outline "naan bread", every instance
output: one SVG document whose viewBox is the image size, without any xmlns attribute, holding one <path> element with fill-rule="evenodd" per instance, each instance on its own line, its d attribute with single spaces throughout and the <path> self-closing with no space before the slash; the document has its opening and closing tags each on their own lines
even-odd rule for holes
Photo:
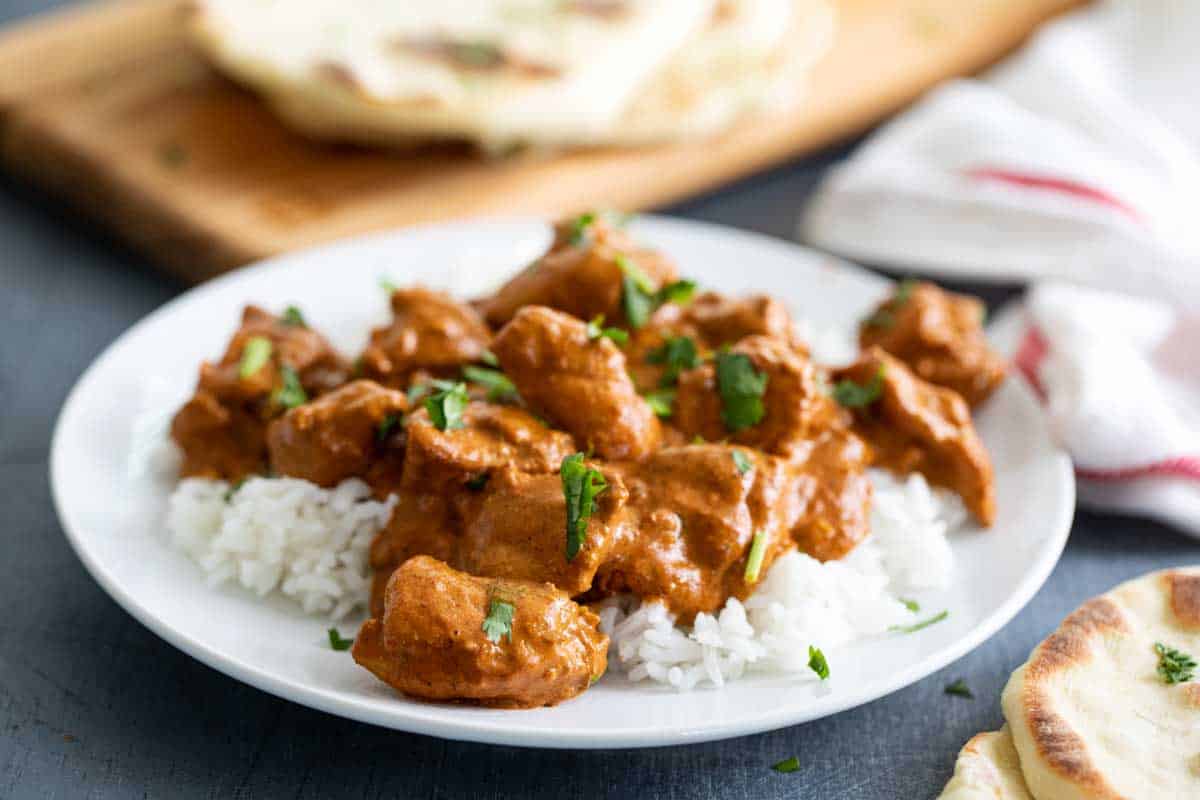
<svg viewBox="0 0 1200 800">
<path fill-rule="evenodd" d="M 954 774 L 937 800 L 1033 800 L 1023 778 L 1017 753 L 1006 725 L 999 731 L 980 733 L 969 740 L 960 752 L 956 762 Z"/>
<path fill-rule="evenodd" d="M 316 137 L 390 145 L 445 138 L 472 140 L 495 150 L 523 144 L 554 146 L 643 143 L 710 133 L 779 96 L 797 97 L 809 64 L 828 46 L 833 16 L 826 0 L 395 0 L 197 0 L 191 26 L 198 44 L 223 71 L 260 92 L 288 124 Z"/>
<path fill-rule="evenodd" d="M 1200 684 L 1192 681 L 1168 684 L 1158 672 L 1160 660 L 1154 648 L 1157 642 L 1196 657 L 1200 656 L 1200 567 L 1152 573 L 1088 601 L 1064 620 L 1060 627 L 1034 650 L 1029 660 L 1012 675 L 1001 702 L 1028 787 L 1037 800 L 1091 800 L 1200 798 Z"/>
</svg>

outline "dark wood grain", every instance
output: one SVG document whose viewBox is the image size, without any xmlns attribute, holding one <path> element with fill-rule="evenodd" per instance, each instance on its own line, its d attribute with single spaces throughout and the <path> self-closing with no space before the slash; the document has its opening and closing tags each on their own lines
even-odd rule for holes
<svg viewBox="0 0 1200 800">
<path fill-rule="evenodd" d="M 642 209 L 680 200 L 858 133 L 912 101 L 939 80 L 976 71 L 1016 45 L 1041 21 L 1083 0 L 835 0 L 840 18 L 833 48 L 817 67 L 807 93 L 790 111 L 749 121 L 714 139 L 673 146 L 587 150 L 554 157 L 531 155 L 491 160 L 454 145 L 393 152 L 316 144 L 283 128 L 255 97 L 217 76 L 187 44 L 179 0 L 111 2 L 0 34 L 0 159 L 7 168 L 73 202 L 153 258 L 155 263 L 194 281 L 257 258 L 365 231 L 470 216 L 558 213 L 596 206 Z"/>
</svg>

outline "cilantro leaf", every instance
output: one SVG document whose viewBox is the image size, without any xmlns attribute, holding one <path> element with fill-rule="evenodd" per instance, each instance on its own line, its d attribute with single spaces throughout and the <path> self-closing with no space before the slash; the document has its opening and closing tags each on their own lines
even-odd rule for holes
<svg viewBox="0 0 1200 800">
<path fill-rule="evenodd" d="M 727 429 L 735 433 L 758 423 L 766 413 L 762 400 L 768 381 L 768 374 L 756 371 L 749 357 L 741 353 L 721 352 L 716 355 L 716 371 L 718 388 L 723 404 L 721 416 Z"/>
<path fill-rule="evenodd" d="M 796 756 L 792 756 L 777 763 L 771 766 L 774 771 L 785 774 L 794 772 L 800 769 L 800 764 L 799 760 Z"/>
<path fill-rule="evenodd" d="M 901 603 L 912 613 L 916 613 L 920 611 L 920 605 L 916 600 L 905 598 L 898 598 Z"/>
<path fill-rule="evenodd" d="M 758 531 L 754 535 L 744 572 L 744 580 L 749 584 L 757 583 L 765 554 L 767 540 L 766 531 Z"/>
<path fill-rule="evenodd" d="M 587 243 L 589 230 L 599 216 L 593 211 L 588 211 L 581 214 L 571 221 L 569 239 L 570 243 L 575 246 L 581 246 Z"/>
<path fill-rule="evenodd" d="M 389 277 L 384 276 L 379 278 L 379 284 L 389 296 L 389 297 L 397 291 L 398 287 Z"/>
<path fill-rule="evenodd" d="M 347 651 L 354 643 L 354 638 L 343 638 L 340 633 L 336 628 L 331 628 L 327 630 L 330 647 L 336 651 Z"/>
<path fill-rule="evenodd" d="M 282 316 L 282 321 L 285 325 L 305 328 L 309 327 L 302 313 L 298 307 L 294 305 L 290 305 L 285 310 Z"/>
<path fill-rule="evenodd" d="M 840 405 L 847 408 L 864 408 L 869 406 L 881 397 L 885 372 L 885 367 L 881 364 L 876 373 L 865 386 L 848 379 L 841 380 L 833 387 L 833 396 Z"/>
<path fill-rule="evenodd" d="M 560 474 L 566 507 L 566 561 L 571 561 L 577 556 L 586 540 L 587 524 L 595 507 L 595 497 L 607 489 L 608 485 L 602 474 L 598 470 L 588 467 L 584 462 L 584 453 L 577 453 L 563 459 L 560 468 Z"/>
<path fill-rule="evenodd" d="M 732 459 L 739 473 L 743 475 L 752 470 L 754 465 L 750 457 L 741 450 L 735 449 L 731 451 Z"/>
<path fill-rule="evenodd" d="M 622 304 L 628 323 L 635 329 L 643 327 L 656 308 L 656 296 L 657 290 L 650 278 L 628 256 L 621 254 L 615 260 L 622 273 Z"/>
<path fill-rule="evenodd" d="M 297 373 L 293 368 L 285 364 L 281 366 L 282 385 L 273 392 L 271 400 L 277 406 L 288 409 L 294 408 L 307 402 L 308 398 Z"/>
<path fill-rule="evenodd" d="M 919 285 L 919 281 L 911 276 L 900 281 L 894 294 L 893 303 L 899 305 L 907 303 L 916 287 Z"/>
<path fill-rule="evenodd" d="M 463 375 L 466 380 L 479 384 L 488 389 L 487 399 L 494 402 L 499 401 L 513 401 L 519 398 L 516 387 L 508 377 L 498 370 L 467 365 L 463 367 Z"/>
<path fill-rule="evenodd" d="M 1159 658 L 1157 672 L 1164 683 L 1173 684 L 1192 681 L 1197 663 L 1191 656 L 1179 650 L 1167 646 L 1161 643 L 1155 643 L 1154 648 Z"/>
<path fill-rule="evenodd" d="M 945 687 L 944 693 L 948 695 L 958 696 L 970 699 L 974 699 L 974 695 L 963 679 L 960 678 Z"/>
<path fill-rule="evenodd" d="M 889 631 L 907 633 L 914 633 L 946 619 L 949 615 L 949 610 L 943 610 L 942 612 L 928 619 L 907 626 L 895 625 L 889 627 Z"/>
<path fill-rule="evenodd" d="M 465 427 L 463 414 L 469 402 L 465 384 L 461 383 L 453 383 L 425 399 L 424 404 L 435 427 L 439 430 L 456 430 Z"/>
<path fill-rule="evenodd" d="M 240 379 L 246 379 L 252 376 L 268 363 L 273 349 L 272 340 L 263 336 L 253 336 L 246 341 L 241 356 L 238 374 Z"/>
<path fill-rule="evenodd" d="M 485 349 L 481 352 L 479 360 L 486 365 L 493 367 L 499 367 L 499 361 L 495 354 L 489 349 Z"/>
<path fill-rule="evenodd" d="M 380 443 L 384 442 L 390 436 L 393 431 L 400 423 L 402 418 L 400 414 L 397 413 L 388 414 L 379 422 L 376 432 L 376 441 Z"/>
<path fill-rule="evenodd" d="M 829 679 L 830 674 L 830 670 L 825 656 L 820 649 L 810 645 L 808 649 L 809 653 L 808 667 L 822 680 Z"/>
<path fill-rule="evenodd" d="M 511 644 L 512 638 L 512 625 L 515 612 L 514 604 L 492 597 L 486 617 L 482 625 L 482 629 L 489 641 L 497 644 L 506 636 Z"/>
<path fill-rule="evenodd" d="M 664 286 L 656 293 L 655 298 L 657 305 L 662 305 L 667 303 L 686 304 L 692 299 L 697 288 L 696 282 L 688 279 L 682 279 Z"/>
<path fill-rule="evenodd" d="M 647 363 L 654 364 L 664 364 L 666 369 L 660 381 L 660 385 L 665 387 L 673 385 L 677 382 L 679 374 L 683 371 L 698 367 L 701 363 L 695 341 L 691 337 L 685 336 L 668 337 L 662 345 L 650 351 L 646 356 Z"/>
<path fill-rule="evenodd" d="M 653 390 L 643 395 L 643 397 L 657 416 L 661 418 L 668 418 L 672 416 L 673 410 L 673 406 L 676 396 L 676 390 L 671 388 Z"/>
<path fill-rule="evenodd" d="M 593 341 L 602 338 L 607 338 L 611 340 L 619 346 L 623 346 L 628 343 L 629 338 L 629 334 L 625 331 L 619 328 L 603 326 L 605 318 L 605 314 L 599 314 L 587 323 L 586 331 L 588 339 Z"/>
</svg>

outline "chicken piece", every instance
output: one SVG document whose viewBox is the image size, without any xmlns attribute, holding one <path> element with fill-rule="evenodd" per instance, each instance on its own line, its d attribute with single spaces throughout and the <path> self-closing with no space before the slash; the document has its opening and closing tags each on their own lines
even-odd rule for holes
<svg viewBox="0 0 1200 800">
<path fill-rule="evenodd" d="M 618 465 L 629 488 L 628 505 L 636 534 L 619 538 L 596 577 L 597 594 L 629 591 L 645 599 L 660 599 L 686 623 L 699 612 L 716 612 L 730 596 L 747 597 L 777 557 L 794 546 L 788 533 L 803 511 L 805 498 L 796 490 L 794 473 L 786 461 L 745 448 L 708 444 L 663 448 L 641 463 Z M 756 534 L 763 536 L 763 552 L 757 575 L 747 579 L 747 564 Z"/>
<path fill-rule="evenodd" d="M 931 283 L 906 281 L 900 284 L 895 294 L 881 305 L 860 324 L 859 341 L 863 349 L 878 346 L 902 361 L 921 379 L 957 391 L 971 407 L 983 402 L 1004 380 L 1006 369 L 1005 361 L 988 345 L 982 326 L 986 308 L 978 298 L 948 292 Z"/>
<path fill-rule="evenodd" d="M 574 597 L 588 590 L 598 569 L 609 557 L 619 542 L 634 535 L 623 513 L 628 493 L 619 475 L 607 468 L 602 470 L 608 485 L 595 499 L 583 546 L 570 562 L 566 557 L 566 532 L 567 516 L 563 485 L 559 474 L 536 475 L 505 469 L 494 474 L 485 487 L 481 503 L 465 521 L 455 566 L 472 574 L 551 583 Z"/>
<path fill-rule="evenodd" d="M 421 493 L 452 493 L 469 482 L 486 480 L 489 473 L 506 465 L 531 474 L 557 472 L 563 459 L 576 451 L 575 442 L 569 434 L 550 428 L 523 409 L 472 401 L 463 413 L 463 428 L 440 430 L 434 426 L 426 409 L 421 408 L 409 416 L 406 427 L 407 446 L 402 484 L 406 491 Z"/>
<path fill-rule="evenodd" d="M 697 297 L 682 310 L 681 322 L 703 341 L 708 349 L 717 349 L 725 345 L 732 345 L 749 336 L 765 336 L 785 342 L 805 356 L 808 349 L 796 334 L 790 315 L 781 301 L 766 295 L 754 295 L 732 298 L 713 292 L 705 292 Z"/>
<path fill-rule="evenodd" d="M 426 555 L 451 564 L 457 557 L 460 523 L 453 498 L 434 493 L 421 494 L 401 492 L 388 523 L 376 536 L 371 545 L 368 562 L 373 571 L 370 604 L 372 616 L 382 616 L 385 590 L 392 573 L 402 564 L 414 556 Z"/>
<path fill-rule="evenodd" d="M 706 291 L 686 305 L 668 304 L 658 309 L 644 327 L 633 332 L 630 343 L 624 348 L 630 373 L 639 392 L 674 385 L 683 364 L 685 369 L 698 366 L 699 361 L 723 346 L 730 346 L 749 336 L 765 336 L 785 342 L 802 356 L 808 356 L 807 347 L 795 333 L 791 319 L 781 302 L 763 295 L 733 298 Z"/>
<path fill-rule="evenodd" d="M 854 429 L 873 449 L 875 463 L 901 475 L 916 471 L 922 473 L 932 484 L 950 489 L 961 496 L 966 506 L 984 526 L 991 526 L 995 516 L 995 494 L 993 470 L 989 457 L 973 425 L 967 404 L 955 391 L 926 382 L 917 377 L 898 359 L 876 347 L 862 354 L 855 363 L 834 373 L 838 380 L 847 380 L 867 389 L 878 386 L 878 397 L 854 409 Z"/>
<path fill-rule="evenodd" d="M 625 273 L 618 261 L 619 257 L 627 258 L 658 288 L 678 279 L 678 273 L 673 263 L 657 251 L 640 248 L 626 233 L 601 214 L 595 214 L 590 224 L 582 225 L 579 218 L 564 220 L 556 226 L 556 237 L 551 249 L 504 285 L 493 295 L 476 303 L 489 324 L 498 327 L 504 325 L 524 307 L 534 305 L 546 306 L 588 320 L 602 313 L 610 325 L 626 324 L 622 300 Z"/>
<path fill-rule="evenodd" d="M 625 368 L 625 357 L 609 338 L 589 339 L 584 322 L 540 305 L 522 309 L 497 335 L 493 343 L 494 354 L 528 406 L 574 436 L 577 442 L 606 459 L 641 459 L 657 448 L 663 431 L 649 405 L 637 393 Z"/>
<path fill-rule="evenodd" d="M 369 343 L 361 357 L 362 375 L 394 388 L 405 388 L 416 371 L 422 370 L 436 377 L 456 377 L 464 365 L 480 361 L 489 345 L 491 333 L 474 308 L 456 301 L 445 293 L 417 287 L 394 290 L 391 296 L 393 319 L 390 325 L 372 331 Z"/>
<path fill-rule="evenodd" d="M 727 405 L 720 391 L 716 362 L 710 362 L 680 375 L 672 423 L 690 438 L 697 436 L 709 441 L 728 440 L 755 447 L 768 453 L 790 457 L 802 451 L 813 436 L 826 428 L 837 412 L 827 394 L 820 389 L 818 370 L 806 357 L 783 340 L 764 336 L 751 336 L 743 339 L 728 352 L 747 356 L 756 373 L 766 375 L 766 385 L 761 397 L 763 415 L 757 423 L 734 432 L 721 414 Z"/>
<path fill-rule="evenodd" d="M 531 473 L 556 474 L 564 458 L 576 451 L 570 434 L 551 430 L 527 412 L 517 408 L 472 402 L 463 413 L 464 428 L 437 430 L 423 408 L 410 415 L 404 429 L 407 442 L 399 492 L 399 503 L 388 525 L 377 536 L 372 548 L 371 565 L 374 571 L 374 597 L 378 603 L 391 571 L 410 557 L 425 554 L 456 565 L 459 561 L 460 533 L 466 519 L 474 516 L 483 499 L 484 488 L 492 481 L 492 472 L 506 468 Z"/>
<path fill-rule="evenodd" d="M 357 635 L 352 652 L 355 661 L 400 692 L 428 700 L 467 701 L 498 708 L 531 708 L 556 704 L 582 693 L 605 672 L 608 638 L 599 631 L 599 618 L 590 610 L 571 601 L 567 594 L 548 584 L 480 578 L 459 572 L 432 558 L 418 557 L 406 561 L 388 582 L 382 618 L 367 619 Z"/>
<path fill-rule="evenodd" d="M 398 485 L 403 461 L 402 417 L 408 406 L 405 395 L 367 380 L 357 380 L 311 402 L 291 409 L 269 425 L 267 438 L 271 465 L 276 473 L 307 480 L 325 487 L 331 487 L 350 477 L 364 478 L 383 497 Z"/>
<path fill-rule="evenodd" d="M 211 478 L 235 481 L 266 471 L 268 456 L 266 428 L 271 419 L 287 410 L 278 393 L 285 385 L 285 367 L 293 372 L 306 396 L 310 398 L 332 390 L 346 381 L 349 371 L 346 363 L 322 336 L 301 322 L 289 322 L 253 305 L 245 307 L 241 324 L 218 363 L 202 363 L 196 392 L 174 417 L 170 435 L 183 451 L 182 476 Z M 248 341 L 269 341 L 268 351 L 256 347 L 254 353 L 266 359 L 256 367 L 251 357 L 244 366 L 242 362 Z"/>
<path fill-rule="evenodd" d="M 870 533 L 870 513 L 873 489 L 866 471 L 871 455 L 869 447 L 856 435 L 848 430 L 835 428 L 819 435 L 808 454 L 796 467 L 799 476 L 798 491 L 805 501 L 804 515 L 792 528 L 791 535 L 801 551 L 820 561 L 836 560 L 845 556 Z"/>
</svg>

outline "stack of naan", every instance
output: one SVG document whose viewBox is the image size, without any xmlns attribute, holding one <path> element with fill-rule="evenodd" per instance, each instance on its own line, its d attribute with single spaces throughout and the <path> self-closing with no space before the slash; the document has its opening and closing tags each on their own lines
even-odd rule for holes
<svg viewBox="0 0 1200 800">
<path fill-rule="evenodd" d="M 394 145 L 437 139 L 471 140 L 493 150 L 517 145 L 564 146 L 644 144 L 717 133 L 747 115 L 798 101 L 810 66 L 827 48 L 834 24 L 830 0 L 196 0 L 190 22 L 197 42 L 219 68 L 262 94 L 286 122 L 309 134 L 325 138 Z"/>
<path fill-rule="evenodd" d="M 1200 567 L 1153 573 L 1124 584 L 1082 605 L 1033 651 L 1028 661 L 1016 670 L 1003 693 L 1002 704 L 1007 724 L 1000 731 L 976 735 L 960 752 L 954 776 L 941 795 L 942 800 L 1166 800 L 1200 797 L 1200 681 L 1200 571 Z"/>
</svg>

